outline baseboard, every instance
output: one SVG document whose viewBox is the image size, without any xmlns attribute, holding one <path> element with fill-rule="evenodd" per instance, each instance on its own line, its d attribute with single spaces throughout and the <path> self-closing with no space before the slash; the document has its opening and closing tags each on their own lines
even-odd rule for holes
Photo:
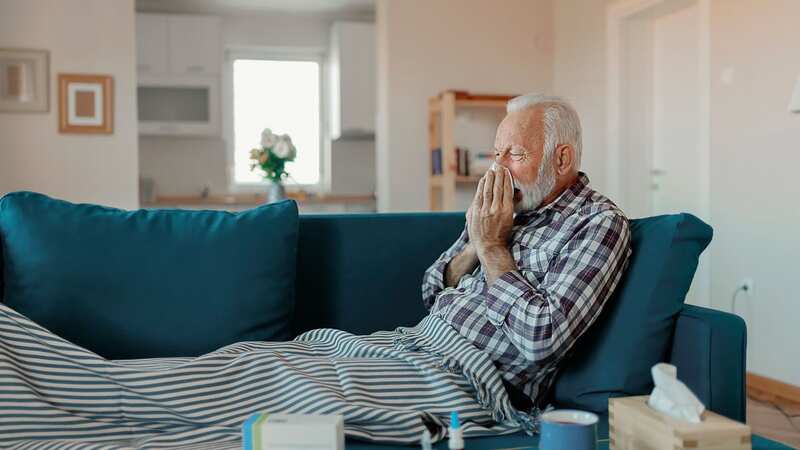
<svg viewBox="0 0 800 450">
<path fill-rule="evenodd" d="M 746 383 L 748 395 L 758 399 L 771 400 L 778 399 L 800 404 L 800 387 L 767 377 L 749 372 L 746 374 Z"/>
</svg>

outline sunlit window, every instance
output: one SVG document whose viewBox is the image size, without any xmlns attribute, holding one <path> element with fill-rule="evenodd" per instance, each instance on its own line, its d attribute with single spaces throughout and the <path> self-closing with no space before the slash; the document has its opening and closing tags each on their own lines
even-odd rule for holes
<svg viewBox="0 0 800 450">
<path fill-rule="evenodd" d="M 320 172 L 320 68 L 318 62 L 251 59 L 237 59 L 233 61 L 234 169 L 235 183 L 253 183 L 263 181 L 259 173 L 250 170 L 250 150 L 259 145 L 262 130 L 267 127 L 277 134 L 289 134 L 297 150 L 297 158 L 286 166 L 290 176 L 286 181 L 290 184 L 315 184 L 319 182 Z"/>
</svg>

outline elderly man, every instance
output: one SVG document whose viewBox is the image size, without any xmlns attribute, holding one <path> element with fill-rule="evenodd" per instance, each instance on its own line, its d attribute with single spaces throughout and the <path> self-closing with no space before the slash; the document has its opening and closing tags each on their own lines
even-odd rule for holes
<svg viewBox="0 0 800 450">
<path fill-rule="evenodd" d="M 630 233 L 627 218 L 610 200 L 590 188 L 587 176 L 579 171 L 581 155 L 581 127 L 576 111 L 561 98 L 525 94 L 508 102 L 506 116 L 497 129 L 495 144 L 496 165 L 480 179 L 475 196 L 467 212 L 465 229 L 452 246 L 441 255 L 425 273 L 422 289 L 424 303 L 433 315 L 439 316 L 490 356 L 501 373 L 516 407 L 527 409 L 541 404 L 566 353 L 595 320 L 620 279 L 630 254 Z"/>
</svg>

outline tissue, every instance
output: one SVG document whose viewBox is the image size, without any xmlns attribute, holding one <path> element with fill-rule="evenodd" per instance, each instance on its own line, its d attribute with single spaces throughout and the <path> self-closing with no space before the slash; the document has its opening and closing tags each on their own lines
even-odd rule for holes
<svg viewBox="0 0 800 450">
<path fill-rule="evenodd" d="M 700 423 L 705 407 L 688 387 L 682 382 L 677 379 L 677 370 L 675 366 L 664 363 L 659 363 L 650 368 L 655 386 L 648 400 L 649 406 L 676 419 L 680 419 L 695 423 Z"/>
</svg>

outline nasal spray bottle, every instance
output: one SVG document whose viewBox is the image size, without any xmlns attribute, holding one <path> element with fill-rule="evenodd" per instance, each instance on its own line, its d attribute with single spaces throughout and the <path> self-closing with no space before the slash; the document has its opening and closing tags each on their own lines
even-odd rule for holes
<svg viewBox="0 0 800 450">
<path fill-rule="evenodd" d="M 421 449 L 424 450 L 433 450 L 432 447 L 432 437 L 429 430 L 425 429 L 422 436 L 421 441 Z"/>
<path fill-rule="evenodd" d="M 451 411 L 451 421 L 448 436 L 449 434 L 448 447 L 451 450 L 464 450 L 464 442 L 461 428 L 459 418 L 457 411 Z"/>
</svg>

